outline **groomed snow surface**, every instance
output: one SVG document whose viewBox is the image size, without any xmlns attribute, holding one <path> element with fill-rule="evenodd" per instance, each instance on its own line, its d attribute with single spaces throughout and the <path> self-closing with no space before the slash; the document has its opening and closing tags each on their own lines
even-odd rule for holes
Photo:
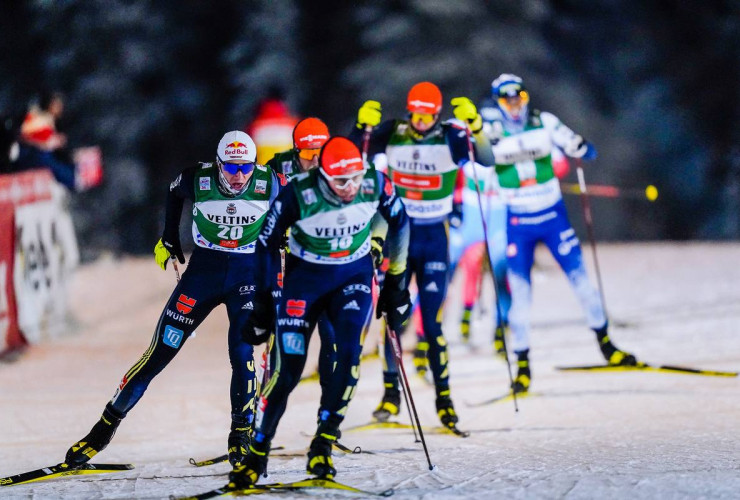
<svg viewBox="0 0 740 500">
<path fill-rule="evenodd" d="M 395 498 L 740 498 L 740 379 L 642 372 L 567 373 L 554 370 L 556 366 L 602 363 L 593 333 L 586 328 L 577 302 L 551 256 L 539 251 L 535 273 L 531 360 L 534 396 L 521 400 L 516 414 L 511 401 L 480 407 L 467 406 L 507 392 L 508 378 L 504 362 L 492 354 L 491 287 L 485 289 L 483 311 L 475 312 L 471 346 L 461 344 L 458 325 L 460 310 L 458 284 L 453 285 L 445 321 L 450 350 L 452 395 L 460 417 L 460 427 L 471 432 L 469 439 L 429 432 L 426 436 L 435 470 L 429 472 L 423 452 L 409 430 L 344 431 L 341 442 L 373 453 L 334 456 L 340 481 L 375 492 L 395 487 Z M 31 348 L 18 362 L 0 365 L 0 477 L 61 462 L 68 447 L 90 430 L 123 375 L 149 345 L 152 331 L 175 280 L 173 271 L 161 272 L 151 259 L 105 259 L 79 269 L 69 293 L 75 332 Z M 226 314 L 220 307 L 208 318 L 178 356 L 155 381 L 119 429 L 111 445 L 92 461 L 102 463 L 133 462 L 135 470 L 117 474 L 79 476 L 0 489 L 0 498 L 35 499 L 158 498 L 199 493 L 225 484 L 228 464 L 199 468 L 188 465 L 188 458 L 204 459 L 225 453 L 229 421 L 228 390 L 230 371 L 226 350 Z M 740 369 L 740 244 L 605 244 L 598 247 L 615 344 L 651 363 L 736 371 Z M 305 382 L 293 392 L 274 443 L 302 456 L 270 458 L 268 483 L 305 478 L 305 452 L 314 431 L 320 386 L 315 382 Z M 381 363 L 377 358 L 364 361 L 358 389 L 343 428 L 368 422 L 382 392 Z M 433 388 L 414 375 L 410 382 L 424 426 L 437 426 Z M 259 498 L 354 498 L 354 494 L 320 490 L 310 493 L 275 493 Z M 377 327 L 366 340 L 366 353 L 377 343 Z M 405 337 L 407 350 L 413 348 L 413 337 Z M 405 408 L 398 419 L 409 422 Z M 409 354 L 405 365 L 413 372 Z M 319 338 L 314 334 L 313 353 Z"/>
</svg>

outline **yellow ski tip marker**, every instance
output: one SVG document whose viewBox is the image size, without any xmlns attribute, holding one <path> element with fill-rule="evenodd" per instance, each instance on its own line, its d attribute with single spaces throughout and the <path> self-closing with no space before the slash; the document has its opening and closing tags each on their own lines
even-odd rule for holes
<svg viewBox="0 0 740 500">
<path fill-rule="evenodd" d="M 648 185 L 645 191 L 646 196 L 649 201 L 655 201 L 658 197 L 658 192 L 657 188 L 653 185 Z"/>
</svg>

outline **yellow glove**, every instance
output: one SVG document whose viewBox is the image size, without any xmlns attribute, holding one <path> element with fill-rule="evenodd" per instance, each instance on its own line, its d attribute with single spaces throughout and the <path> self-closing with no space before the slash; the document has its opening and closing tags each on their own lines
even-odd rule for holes
<svg viewBox="0 0 740 500">
<path fill-rule="evenodd" d="M 164 270 L 166 269 L 166 265 L 171 256 L 170 252 L 165 248 L 163 244 L 161 238 L 157 243 L 154 249 L 155 260 L 160 267 Z"/>
<path fill-rule="evenodd" d="M 381 105 L 378 101 L 368 100 L 361 107 L 358 112 L 357 127 L 363 129 L 367 125 L 374 127 L 380 123 L 382 115 Z"/>
<path fill-rule="evenodd" d="M 469 124 L 472 133 L 476 134 L 480 132 L 482 128 L 482 117 L 477 111 L 475 104 L 467 97 L 456 97 L 451 100 L 451 104 L 454 106 L 453 113 L 456 118 Z"/>
<path fill-rule="evenodd" d="M 155 260 L 160 267 L 165 271 L 167 262 L 171 258 L 177 258 L 181 264 L 185 262 L 184 256 L 180 247 L 179 241 L 174 243 L 164 242 L 160 238 L 154 249 Z"/>
<path fill-rule="evenodd" d="M 371 248 L 370 252 L 372 256 L 376 269 L 380 269 L 383 263 L 384 259 L 383 250 L 384 240 L 379 237 L 373 237 L 371 240 Z"/>
</svg>

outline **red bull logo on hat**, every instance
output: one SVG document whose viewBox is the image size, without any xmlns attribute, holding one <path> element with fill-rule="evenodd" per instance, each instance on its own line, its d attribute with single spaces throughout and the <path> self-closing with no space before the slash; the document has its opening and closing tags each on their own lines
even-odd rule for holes
<svg viewBox="0 0 740 500">
<path fill-rule="evenodd" d="M 226 145 L 224 152 L 225 155 L 231 157 L 245 155 L 249 154 L 248 146 L 241 142 L 236 141 Z"/>
</svg>

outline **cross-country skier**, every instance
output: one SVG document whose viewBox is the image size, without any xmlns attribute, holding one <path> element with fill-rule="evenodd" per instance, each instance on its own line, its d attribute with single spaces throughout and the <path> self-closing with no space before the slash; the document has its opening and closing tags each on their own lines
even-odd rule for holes
<svg viewBox="0 0 740 500">
<path fill-rule="evenodd" d="M 450 230 L 450 257 L 452 269 L 456 268 L 459 261 L 462 267 L 464 294 L 464 306 L 461 324 L 461 334 L 464 341 L 468 341 L 472 309 L 478 294 L 483 266 L 481 265 L 487 258 L 485 247 L 477 245 L 484 241 L 481 211 L 475 185 L 477 177 L 488 235 L 488 246 L 493 263 L 498 297 L 501 309 L 501 318 L 498 318 L 498 307 L 494 307 L 497 322 L 494 332 L 494 349 L 498 352 L 502 352 L 504 330 L 507 325 L 511 299 L 506 278 L 507 267 L 505 251 L 506 245 L 506 208 L 499 195 L 498 182 L 493 169 L 471 164 L 467 162 L 464 167 L 464 186 L 462 190 L 462 210 L 464 215 L 461 225 Z M 474 246 L 478 249 L 474 251 L 476 257 L 463 261 L 463 255 Z M 486 261 L 486 268 L 490 267 Z"/>
<path fill-rule="evenodd" d="M 388 222 L 387 244 L 390 256 L 390 265 L 378 302 L 378 309 L 386 314 L 391 327 L 397 329 L 409 318 L 410 304 L 405 275 L 409 233 L 408 221 L 403 204 L 386 176 L 363 162 L 359 149 L 346 137 L 333 137 L 322 148 L 319 168 L 296 176 L 272 206 L 259 238 L 259 252 L 269 256 L 279 244 L 283 234 L 290 227 L 289 248 L 276 328 L 277 365 L 259 408 L 250 450 L 243 466 L 234 468 L 229 479 L 240 487 L 254 484 L 266 467 L 271 442 L 286 406 L 288 396 L 298 382 L 306 360 L 311 333 L 319 316 L 325 312 L 336 334 L 336 365 L 328 389 L 329 393 L 308 453 L 307 471 L 319 477 L 332 478 L 336 473 L 331 456 L 332 444 L 339 438 L 339 428 L 356 388 L 365 322 L 372 311 L 373 262 L 370 254 L 371 222 L 377 212 Z M 255 326 L 260 319 L 255 313 Z"/>
<path fill-rule="evenodd" d="M 326 124 L 317 117 L 309 117 L 299 121 L 295 126 L 292 133 L 293 148 L 289 150 L 278 153 L 265 164 L 289 181 L 298 175 L 318 167 L 320 150 L 330 137 L 330 133 Z M 321 315 L 318 321 L 318 330 L 321 341 L 321 348 L 318 367 L 320 383 L 322 387 L 328 382 L 333 369 L 334 359 L 334 334 L 329 323 L 326 319 L 326 315 Z M 275 351 L 271 349 L 271 367 L 275 362 Z M 282 292 L 276 289 L 273 294 L 277 296 Z M 322 391 L 322 395 L 327 393 Z"/>
<path fill-rule="evenodd" d="M 150 345 L 141 358 L 125 374 L 100 419 L 86 436 L 74 444 L 66 454 L 65 463 L 72 467 L 84 464 L 108 445 L 121 421 L 137 403 L 153 379 L 180 351 L 191 334 L 217 305 L 225 304 L 229 319 L 228 348 L 232 369 L 231 390 L 231 429 L 228 439 L 229 462 L 236 465 L 242 461 L 247 451 L 249 434 L 254 415 L 256 383 L 254 372 L 253 347 L 242 340 L 242 328 L 253 309 L 256 265 L 255 242 L 269 207 L 279 192 L 280 180 L 271 169 L 255 163 L 256 149 L 253 140 L 244 132 L 232 131 L 225 134 L 218 144 L 215 163 L 203 163 L 183 171 L 170 185 L 167 201 L 165 225 L 162 237 L 155 247 L 155 260 L 165 270 L 168 260 L 177 258 L 180 263 L 185 262 L 179 236 L 179 226 L 184 199 L 193 201 L 193 216 L 192 235 L 196 245 L 187 267 L 161 314 Z"/>
<path fill-rule="evenodd" d="M 513 348 L 518 358 L 518 372 L 511 389 L 518 392 L 528 391 L 531 379 L 529 360 L 529 320 L 532 294 L 530 276 L 536 243 L 544 242 L 565 273 L 586 314 L 589 327 L 594 330 L 602 353 L 608 363 L 614 365 L 633 365 L 637 362 L 633 355 L 617 348 L 609 339 L 607 318 L 598 292 L 589 281 L 578 238 L 568 219 L 558 180 L 554 174 L 551 156 L 553 148 L 557 146 L 569 157 L 587 160 L 596 158 L 595 148 L 565 125 L 553 114 L 529 108 L 529 95 L 520 77 L 510 74 L 502 74 L 492 82 L 492 91 L 500 116 L 492 121 L 493 141 L 486 145 L 485 134 L 477 134 L 477 151 L 481 162 L 495 165 L 502 194 L 507 203 L 508 275 L 513 300 L 509 318 L 514 341 Z M 465 104 L 467 112 L 461 109 L 459 115 L 467 114 L 469 120 L 479 117 L 473 103 Z"/>
<path fill-rule="evenodd" d="M 359 110 L 356 126 L 350 137 L 357 145 L 361 144 L 366 127 L 374 127 L 370 136 L 368 152 L 370 157 L 381 152 L 387 155 L 389 176 L 403 201 L 411 221 L 411 235 L 408 276 L 416 275 L 424 334 L 429 345 L 428 358 L 436 389 L 436 407 L 443 426 L 454 427 L 458 420 L 450 395 L 447 344 L 441 328 L 442 310 L 448 283 L 448 217 L 453 209 L 453 194 L 458 173 L 458 162 L 467 160 L 468 149 L 463 126 L 441 121 L 442 95 L 438 87 L 431 82 L 421 82 L 411 88 L 407 97 L 408 116 L 403 119 L 381 121 L 380 104 L 376 101 L 366 101 Z M 386 369 L 384 373 L 385 393 L 373 416 L 382 420 L 399 413 L 400 400 L 397 374 L 389 346 L 390 342 L 386 342 Z"/>
</svg>

